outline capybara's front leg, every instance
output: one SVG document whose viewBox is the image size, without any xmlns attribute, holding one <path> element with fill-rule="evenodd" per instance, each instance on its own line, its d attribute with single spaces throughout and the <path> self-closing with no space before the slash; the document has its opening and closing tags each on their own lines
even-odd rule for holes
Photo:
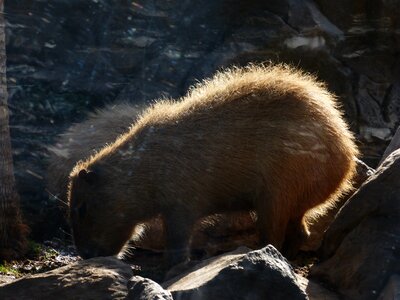
<svg viewBox="0 0 400 300">
<path fill-rule="evenodd" d="M 259 230 L 260 238 L 261 243 L 265 245 L 272 244 L 277 250 L 282 251 L 282 247 L 285 235 L 285 231 L 287 223 L 283 220 L 277 219 L 279 220 L 273 220 L 271 214 L 268 214 L 257 218 L 257 226 Z M 272 219 L 272 222 L 268 221 Z"/>
<path fill-rule="evenodd" d="M 257 220 L 257 226 L 259 231 L 261 243 L 266 244 L 264 245 L 271 244 L 278 250 L 281 251 L 285 236 L 286 229 L 288 221 L 287 213 L 277 200 L 277 199 L 270 195 L 267 196 L 263 195 L 258 200 L 256 204 Z"/>
<path fill-rule="evenodd" d="M 189 258 L 189 245 L 190 237 L 194 221 L 189 215 L 173 213 L 171 213 L 164 217 L 164 222 L 166 230 L 166 261 L 167 267 L 171 267 L 180 263 L 188 262 Z"/>
</svg>

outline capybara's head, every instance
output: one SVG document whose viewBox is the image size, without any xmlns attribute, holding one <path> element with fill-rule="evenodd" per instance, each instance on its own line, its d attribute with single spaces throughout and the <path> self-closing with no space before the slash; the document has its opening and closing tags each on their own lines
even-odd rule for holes
<svg viewBox="0 0 400 300">
<path fill-rule="evenodd" d="M 112 193 L 109 187 L 109 182 L 100 172 L 83 169 L 71 177 L 69 192 L 69 205 L 70 219 L 72 227 L 74 240 L 78 253 L 83 258 L 89 258 L 93 257 L 115 255 L 119 253 L 123 247 L 125 243 L 130 237 L 133 229 L 132 222 L 127 215 L 125 209 L 118 204 L 115 193 Z"/>
</svg>

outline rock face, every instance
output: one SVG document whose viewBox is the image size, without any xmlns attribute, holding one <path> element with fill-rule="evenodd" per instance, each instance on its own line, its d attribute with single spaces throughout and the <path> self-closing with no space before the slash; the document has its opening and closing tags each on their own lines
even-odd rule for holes
<svg viewBox="0 0 400 300">
<path fill-rule="evenodd" d="M 187 274 L 171 280 L 163 284 L 163 287 L 171 292 L 174 299 L 287 299 L 308 299 L 307 295 L 302 291 L 294 273 L 292 269 L 284 257 L 273 246 L 268 246 L 264 248 L 244 254 L 247 250 L 243 249 L 206 261 Z"/>
<path fill-rule="evenodd" d="M 125 299 L 128 293 L 128 282 L 132 275 L 133 275 L 130 266 L 112 257 L 106 257 L 104 258 L 96 258 L 83 261 L 44 273 L 21 279 L 9 284 L 0 287 L 0 299 L 18 300 L 39 299 L 47 300 L 55 299 Z"/>
<path fill-rule="evenodd" d="M 390 143 L 386 149 L 379 163 L 379 166 L 383 164 L 387 157 L 393 152 L 398 149 L 400 149 L 400 127 L 399 125 L 395 134 L 391 140 Z"/>
<path fill-rule="evenodd" d="M 326 233 L 321 249 L 321 253 L 325 260 L 312 269 L 313 276 L 323 279 L 333 286 L 348 299 L 376 299 L 383 289 L 391 276 L 400 273 L 400 149 L 395 151 L 387 158 L 376 172 L 360 188 L 346 203 L 342 208 Z"/>
<path fill-rule="evenodd" d="M 187 88 L 197 80 L 207 77 L 220 67 L 261 61 L 288 62 L 314 73 L 328 84 L 329 88 L 340 97 L 352 128 L 358 133 L 363 145 L 362 149 L 368 165 L 375 164 L 400 117 L 400 96 L 399 17 L 396 13 L 400 1 L 378 1 L 354 0 L 334 2 L 323 0 L 244 1 L 232 0 L 156 1 L 114 2 L 110 0 L 77 1 L 63 0 L 51 1 L 33 0 L 6 1 L 8 71 L 12 133 L 17 179 L 28 219 L 41 219 L 44 223 L 34 222 L 33 233 L 47 231 L 51 235 L 50 229 L 58 226 L 49 226 L 58 216 L 49 214 L 36 218 L 43 211 L 50 212 L 55 203 L 48 199 L 48 194 L 44 192 L 44 159 L 47 154 L 46 149 L 56 136 L 73 122 L 81 120 L 86 112 L 110 102 L 128 101 L 136 103 L 148 101 L 163 95 L 177 97 L 186 92 Z"/>
</svg>

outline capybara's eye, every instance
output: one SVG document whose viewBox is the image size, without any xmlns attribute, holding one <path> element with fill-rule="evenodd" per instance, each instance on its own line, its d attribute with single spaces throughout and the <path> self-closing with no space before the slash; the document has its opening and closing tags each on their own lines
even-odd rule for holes
<svg viewBox="0 0 400 300">
<path fill-rule="evenodd" d="M 84 203 L 79 207 L 78 212 L 80 218 L 84 218 L 86 214 L 87 210 L 87 206 L 86 203 Z"/>
</svg>

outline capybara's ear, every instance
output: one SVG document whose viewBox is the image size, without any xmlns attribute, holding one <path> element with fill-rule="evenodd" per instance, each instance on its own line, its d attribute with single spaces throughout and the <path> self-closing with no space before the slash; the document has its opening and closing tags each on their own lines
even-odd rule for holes
<svg viewBox="0 0 400 300">
<path fill-rule="evenodd" d="M 79 179 L 83 180 L 83 181 L 88 183 L 91 184 L 95 183 L 97 180 L 97 174 L 95 172 L 86 170 L 87 169 L 82 169 L 79 173 L 78 175 Z"/>
</svg>

